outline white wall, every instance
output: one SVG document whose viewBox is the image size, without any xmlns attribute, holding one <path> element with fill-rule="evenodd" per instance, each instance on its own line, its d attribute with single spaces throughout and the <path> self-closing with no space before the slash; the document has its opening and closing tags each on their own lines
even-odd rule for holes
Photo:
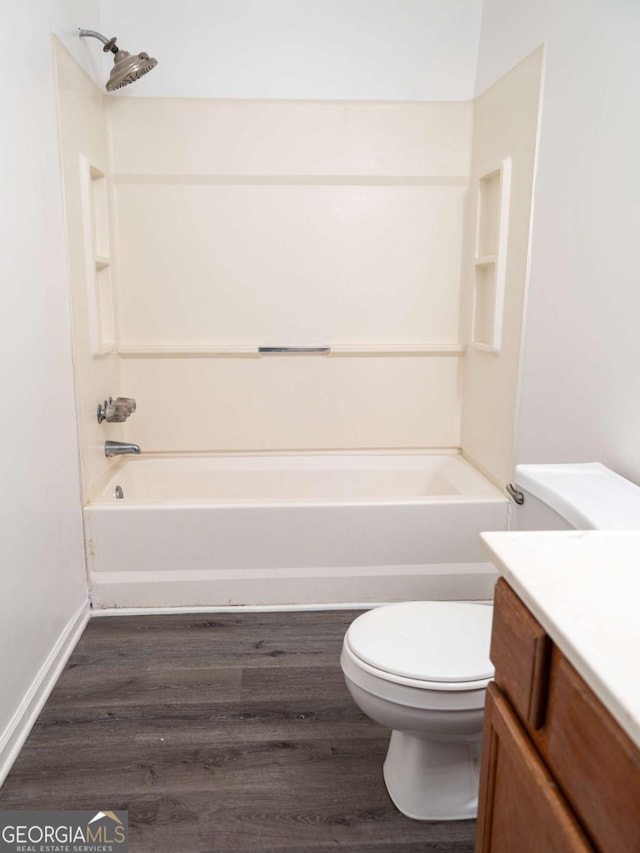
<svg viewBox="0 0 640 853">
<path fill-rule="evenodd" d="M 104 34 L 118 36 L 119 44 L 131 52 L 144 50 L 159 60 L 159 66 L 141 82 L 124 90 L 124 96 L 409 100 L 467 100 L 472 98 L 482 0 L 257 0 L 191 0 L 159 4 L 154 0 L 101 0 L 101 11 Z"/>
<path fill-rule="evenodd" d="M 0 140 L 0 231 L 2 242 L 3 303 L 0 313 L 0 397 L 4 409 L 0 424 L 0 440 L 3 446 L 0 533 L 0 781 L 13 743 L 8 729 L 43 666 L 70 621 L 87 599 L 81 521 L 80 480 L 73 394 L 73 386 L 51 42 L 50 30 L 71 33 L 82 11 L 82 22 L 97 24 L 97 4 L 42 0 L 31 3 L 0 3 L 0 53 L 8 78 L 3 89 Z"/>
<path fill-rule="evenodd" d="M 60 41 L 76 60 L 97 83 L 103 86 L 103 63 L 104 59 L 100 43 L 94 39 L 80 39 L 78 33 L 79 28 L 101 31 L 99 0 L 52 0 L 48 2 L 37 0 L 28 4 L 11 3 L 11 0 L 3 0 L 5 7 L 11 6 L 11 15 L 7 15 L 10 24 L 15 25 L 16 18 L 21 15 L 29 22 L 29 26 L 35 26 L 40 29 L 47 27 L 49 34 L 54 33 Z M 51 54 L 47 53 L 45 58 L 49 60 Z"/>
<path fill-rule="evenodd" d="M 640 286 L 640 170 L 637 165 L 640 148 L 640 79 L 638 56 L 640 41 L 640 4 L 635 0 L 537 0 L 485 0 L 478 70 L 478 92 L 482 90 L 544 39 L 547 43 L 543 115 L 534 203 L 532 254 L 517 458 L 519 462 L 600 461 L 640 483 Z"/>
</svg>

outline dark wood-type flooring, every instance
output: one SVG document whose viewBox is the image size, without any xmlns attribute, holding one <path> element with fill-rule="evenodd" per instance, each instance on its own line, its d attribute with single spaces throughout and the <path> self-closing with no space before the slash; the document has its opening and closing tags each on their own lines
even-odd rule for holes
<svg viewBox="0 0 640 853">
<path fill-rule="evenodd" d="M 129 809 L 130 849 L 134 853 L 188 853 L 252 851 L 324 853 L 344 848 L 352 853 L 409 853 L 416 851 L 473 851 L 474 821 L 419 823 L 399 814 L 388 798 L 381 773 L 389 732 L 362 716 L 347 692 L 339 664 L 342 637 L 355 612 L 327 611 L 94 618 L 70 659 L 0 793 L 0 808 Z"/>
</svg>

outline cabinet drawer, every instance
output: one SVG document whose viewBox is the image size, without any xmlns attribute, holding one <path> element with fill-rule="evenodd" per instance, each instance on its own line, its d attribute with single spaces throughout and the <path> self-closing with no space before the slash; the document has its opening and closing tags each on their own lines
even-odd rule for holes
<svg viewBox="0 0 640 853">
<path fill-rule="evenodd" d="M 610 853 L 640 853 L 640 752 L 558 649 L 553 647 L 547 716 L 544 728 L 534 733 L 533 740 L 554 777 L 597 847 Z"/>
<path fill-rule="evenodd" d="M 496 682 L 508 697 L 521 720 L 535 730 L 544 724 L 547 697 L 551 646 L 550 638 L 502 578 L 497 581 L 495 591 L 494 614 L 490 656 L 496 670 Z"/>
</svg>

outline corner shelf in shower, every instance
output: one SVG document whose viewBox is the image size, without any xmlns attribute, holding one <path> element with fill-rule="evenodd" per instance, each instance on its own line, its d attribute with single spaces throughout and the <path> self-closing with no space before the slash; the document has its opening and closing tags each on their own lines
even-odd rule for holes
<svg viewBox="0 0 640 853">
<path fill-rule="evenodd" d="M 119 344 L 117 348 L 118 354 L 123 357 L 171 357 L 175 358 L 194 357 L 247 357 L 260 358 L 259 345 L 183 345 Z M 361 344 L 347 345 L 335 344 L 329 345 L 329 351 L 322 353 L 322 357 L 352 357 L 422 356 L 461 357 L 467 348 L 459 343 L 447 344 L 415 343 L 411 344 Z M 299 357 L 299 352 L 281 354 L 285 357 Z"/>
<path fill-rule="evenodd" d="M 111 271 L 109 212 L 106 172 L 94 164 L 84 155 L 80 159 L 83 231 L 86 271 L 88 322 L 91 354 L 95 357 L 103 356 L 116 350 Z"/>
<path fill-rule="evenodd" d="M 473 277 L 473 305 L 471 346 L 475 349 L 498 355 L 501 347 L 505 284 L 511 173 L 511 158 L 506 158 L 498 165 L 482 174 L 478 180 L 477 199 L 475 255 Z"/>
</svg>

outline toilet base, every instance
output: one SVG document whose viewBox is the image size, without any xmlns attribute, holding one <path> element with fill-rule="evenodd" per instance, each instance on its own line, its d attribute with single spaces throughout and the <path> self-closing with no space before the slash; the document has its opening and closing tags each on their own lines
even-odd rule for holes
<svg viewBox="0 0 640 853">
<path fill-rule="evenodd" d="M 384 780 L 391 799 L 400 812 L 410 818 L 418 820 L 449 820 L 472 819 L 477 816 L 479 772 L 480 736 L 474 741 L 443 742 L 423 739 L 414 735 L 393 730 L 384 766 Z"/>
</svg>

